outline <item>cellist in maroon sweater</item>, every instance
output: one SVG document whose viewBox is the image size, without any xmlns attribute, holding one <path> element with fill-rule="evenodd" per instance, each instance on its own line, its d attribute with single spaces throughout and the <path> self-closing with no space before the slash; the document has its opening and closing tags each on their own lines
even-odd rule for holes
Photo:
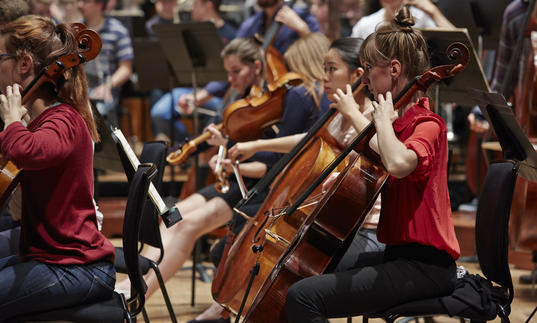
<svg viewBox="0 0 537 323">
<path fill-rule="evenodd" d="M 12 256 L 0 259 L 0 321 L 15 318 L 19 315 L 75 305 L 111 297 L 115 280 L 113 245 L 97 230 L 95 209 L 93 203 L 93 154 L 92 141 L 98 141 L 98 136 L 88 103 L 87 86 L 83 69 L 77 65 L 65 73 L 66 81 L 58 92 L 50 86 L 38 86 L 32 95 L 25 96 L 25 106 L 21 104 L 21 88 L 26 88 L 41 70 L 62 56 L 77 52 L 78 47 L 73 30 L 67 25 L 61 24 L 57 26 L 49 19 L 36 16 L 24 16 L 0 28 L 0 114 L 5 126 L 0 135 L 0 147 L 6 159 L 23 169 L 21 179 L 22 206 L 20 256 Z M 21 121 L 26 114 L 29 121 L 26 127 Z"/>
</svg>

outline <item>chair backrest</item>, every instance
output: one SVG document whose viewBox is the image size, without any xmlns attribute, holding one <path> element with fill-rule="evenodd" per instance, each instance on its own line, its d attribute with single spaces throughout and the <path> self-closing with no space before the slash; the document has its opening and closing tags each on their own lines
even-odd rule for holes
<svg viewBox="0 0 537 323">
<path fill-rule="evenodd" d="M 126 265 L 133 292 L 131 297 L 136 299 L 135 309 L 131 309 L 133 315 L 137 315 L 144 308 L 145 300 L 145 295 L 147 288 L 139 264 L 138 241 L 138 233 L 140 229 L 143 212 L 147 199 L 149 185 L 152 179 L 156 174 L 156 167 L 152 164 L 140 164 L 131 181 L 130 180 L 129 190 L 123 225 L 123 248 Z"/>
<path fill-rule="evenodd" d="M 140 163 L 151 163 L 155 165 L 158 172 L 152 182 L 158 192 L 162 192 L 162 185 L 164 170 L 166 163 L 167 144 L 162 141 L 154 141 L 144 143 L 140 159 Z M 139 241 L 150 246 L 161 249 L 161 259 L 163 255 L 163 249 L 159 226 L 159 219 L 158 210 L 152 202 L 145 205 L 142 221 L 142 229 L 139 233 Z M 156 262 L 159 263 L 160 259 Z"/>
<path fill-rule="evenodd" d="M 518 164 L 513 161 L 503 161 L 492 163 L 489 167 L 481 191 L 476 216 L 475 234 L 476 240 L 476 248 L 480 266 L 483 273 L 487 278 L 509 290 L 509 302 L 511 302 L 513 297 L 513 286 L 508 264 L 508 226 L 511 204 L 512 199 L 519 168 Z"/>
<path fill-rule="evenodd" d="M 154 204 L 151 202 L 144 207 L 142 230 L 139 234 L 139 241 L 143 244 L 147 244 L 161 250 L 161 255 L 159 261 L 156 262 L 159 263 L 163 256 L 163 249 L 159 227 L 158 218 L 158 211 Z M 151 163 L 155 165 L 158 172 L 152 182 L 158 192 L 161 192 L 162 182 L 164 170 L 166 163 L 166 158 L 167 144 L 162 141 L 153 141 L 149 142 L 145 142 L 139 160 L 142 163 Z M 131 164 L 123 147 L 119 141 L 116 141 L 116 147 L 126 175 L 130 184 L 135 172 Z"/>
</svg>

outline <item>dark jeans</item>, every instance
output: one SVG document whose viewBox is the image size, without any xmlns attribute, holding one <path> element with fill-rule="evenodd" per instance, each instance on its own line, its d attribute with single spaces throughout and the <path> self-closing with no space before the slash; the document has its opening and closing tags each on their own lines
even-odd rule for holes
<svg viewBox="0 0 537 323">
<path fill-rule="evenodd" d="M 287 294 L 286 301 L 286 311 L 290 322 L 327 322 L 327 318 L 354 316 L 381 311 L 396 305 L 414 300 L 446 295 L 451 293 L 454 289 L 456 277 L 456 266 L 454 260 L 446 253 L 431 247 L 414 244 L 400 246 L 387 246 L 385 252 L 364 253 L 360 255 L 361 259 L 360 267 L 345 271 L 306 278 L 292 285 Z"/>
<path fill-rule="evenodd" d="M 113 292 L 115 281 L 115 271 L 112 263 L 105 262 L 83 265 L 52 265 L 34 261 L 21 262 L 19 256 L 11 256 L 0 259 L 0 322 L 20 315 L 82 304 L 110 298 Z"/>
</svg>

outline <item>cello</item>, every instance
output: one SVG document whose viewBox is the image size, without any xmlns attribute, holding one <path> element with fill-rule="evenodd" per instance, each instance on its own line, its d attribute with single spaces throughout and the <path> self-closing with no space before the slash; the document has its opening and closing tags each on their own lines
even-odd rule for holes
<svg viewBox="0 0 537 323">
<path fill-rule="evenodd" d="M 253 321 L 274 322 L 285 321 L 283 310 L 287 290 L 295 281 L 309 276 L 321 274 L 332 268 L 343 254 L 381 190 L 383 184 L 388 175 L 380 163 L 379 156 L 368 148 L 368 144 L 375 132 L 372 122 L 338 155 L 306 189 L 301 189 L 290 200 L 272 199 L 279 204 L 263 205 L 255 218 L 246 225 L 229 248 L 228 258 L 234 261 L 220 262 L 213 286 L 213 296 L 215 300 L 232 312 L 238 313 L 238 318 L 245 310 L 244 321 Z M 396 109 L 408 103 L 416 91 L 426 91 L 429 85 L 441 79 L 450 77 L 461 71 L 469 62 L 469 50 L 463 44 L 452 44 L 448 49 L 449 58 L 460 59 L 454 64 L 435 67 L 409 84 L 395 100 Z M 342 169 L 332 186 L 319 197 L 315 194 L 320 191 L 319 186 L 330 173 L 337 169 Z M 296 170 L 292 162 L 280 177 L 279 181 L 286 180 L 290 183 L 298 181 L 293 176 Z M 267 200 L 280 193 L 273 188 Z M 338 214 L 338 220 L 334 221 L 333 214 Z M 251 268 L 250 280 L 246 271 Z M 319 140 L 313 136 L 312 144 Z M 351 214 L 346 214 L 349 210 L 356 210 Z M 220 277 L 219 286 L 214 286 Z"/>
<path fill-rule="evenodd" d="M 57 89 L 61 86 L 64 78 L 63 73 L 70 68 L 86 62 L 95 58 L 101 50 L 102 44 L 100 36 L 94 31 L 89 29 L 83 23 L 74 23 L 70 25 L 75 29 L 79 52 L 62 56 L 58 58 L 50 65 L 42 69 L 30 84 L 21 93 L 23 105 L 27 102 L 35 95 L 36 90 L 45 84 L 50 84 Z M 3 206 L 17 185 L 19 180 L 20 170 L 11 162 L 4 159 L 0 152 L 0 205 Z M 3 129 L 4 125 L 2 121 L 1 128 Z"/>
</svg>

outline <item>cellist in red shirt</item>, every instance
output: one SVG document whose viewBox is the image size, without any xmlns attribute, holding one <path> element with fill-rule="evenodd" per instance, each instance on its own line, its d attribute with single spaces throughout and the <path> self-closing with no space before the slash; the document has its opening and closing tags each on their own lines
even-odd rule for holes
<svg viewBox="0 0 537 323">
<path fill-rule="evenodd" d="M 460 252 L 451 217 L 447 180 L 448 149 L 445 122 L 430 110 L 428 100 L 415 95 L 410 103 L 395 111 L 392 102 L 392 95 L 398 95 L 413 78 L 424 73 L 429 67 L 427 46 L 422 36 L 411 28 L 415 21 L 407 8 L 402 8 L 396 15 L 393 22 L 383 25 L 365 40 L 360 50 L 360 57 L 365 70 L 363 81 L 375 97 L 373 119 L 377 134 L 369 144 L 380 154 L 382 163 L 390 175 L 382 193 L 381 217 L 377 230 L 378 241 L 386 243 L 386 251 L 369 255 L 368 261 L 358 262 L 358 267 L 349 270 L 305 278 L 292 285 L 287 294 L 286 307 L 288 317 L 291 322 L 326 322 L 327 318 L 354 316 L 377 311 L 409 301 L 451 294 L 455 286 L 456 274 L 456 261 Z M 358 111 L 349 85 L 346 93 L 338 89 L 336 108 L 361 132 L 370 122 Z"/>
</svg>

